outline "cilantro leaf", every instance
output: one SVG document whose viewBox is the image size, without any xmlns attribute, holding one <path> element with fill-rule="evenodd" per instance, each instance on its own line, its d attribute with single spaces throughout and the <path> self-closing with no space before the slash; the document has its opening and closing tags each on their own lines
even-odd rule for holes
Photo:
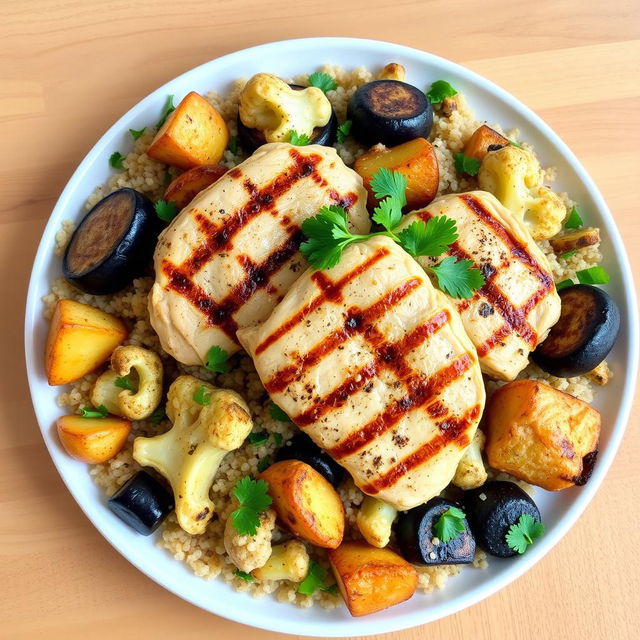
<svg viewBox="0 0 640 640">
<path fill-rule="evenodd" d="M 326 579 L 328 574 L 326 570 L 317 563 L 312 560 L 306 578 L 298 585 L 298 592 L 304 595 L 310 596 L 313 595 L 318 588 L 322 588 L 323 584 Z"/>
<path fill-rule="evenodd" d="M 522 514 L 517 523 L 511 525 L 505 537 L 508 546 L 519 554 L 524 554 L 528 547 L 538 538 L 543 535 L 545 529 L 543 523 L 536 521 L 530 514 Z"/>
<path fill-rule="evenodd" d="M 230 139 L 229 146 L 229 150 L 232 154 L 236 155 L 238 151 L 238 137 L 233 135 Z"/>
<path fill-rule="evenodd" d="M 254 582 L 255 578 L 249 573 L 244 572 L 238 569 L 237 568 L 235 572 L 234 570 L 234 575 L 246 582 Z"/>
<path fill-rule="evenodd" d="M 291 422 L 291 420 L 287 414 L 279 407 L 274 403 L 272 402 L 269 407 L 269 414 L 272 419 L 284 422 Z"/>
<path fill-rule="evenodd" d="M 577 229 L 583 226 L 583 221 L 575 205 L 570 211 L 569 216 L 564 224 L 564 229 Z"/>
<path fill-rule="evenodd" d="M 347 120 L 338 126 L 337 131 L 337 139 L 338 143 L 344 143 L 347 137 L 350 133 L 352 126 L 352 120 Z"/>
<path fill-rule="evenodd" d="M 437 257 L 446 251 L 449 245 L 457 240 L 458 236 L 456 224 L 454 220 L 443 215 L 429 219 L 427 223 L 416 221 L 398 233 L 401 246 L 414 257 L 423 256 Z"/>
<path fill-rule="evenodd" d="M 228 372 L 227 360 L 229 356 L 228 352 L 227 352 L 216 344 L 208 350 L 206 358 L 205 367 L 207 370 L 218 373 L 224 373 Z"/>
<path fill-rule="evenodd" d="M 251 444 L 255 446 L 259 446 L 266 443 L 269 438 L 269 434 L 265 431 L 261 431 L 263 432 L 251 433 L 249 434 L 248 439 Z"/>
<path fill-rule="evenodd" d="M 196 403 L 202 406 L 206 406 L 210 404 L 211 400 L 211 393 L 208 392 L 204 386 L 200 386 L 194 394 L 193 399 Z"/>
<path fill-rule="evenodd" d="M 460 509 L 456 507 L 451 507 L 442 513 L 434 525 L 434 530 L 438 538 L 445 543 L 458 537 L 460 533 L 465 531 L 466 527 L 464 521 L 466 517 L 464 512 Z"/>
<path fill-rule="evenodd" d="M 172 181 L 172 176 L 169 170 L 166 170 L 164 174 L 163 182 L 165 187 L 169 185 Z"/>
<path fill-rule="evenodd" d="M 109 162 L 110 166 L 116 169 L 124 169 L 123 162 L 125 158 L 120 152 L 116 151 L 109 158 Z"/>
<path fill-rule="evenodd" d="M 167 416 L 163 407 L 158 407 L 149 418 L 152 423 L 157 424 L 164 420 Z"/>
<path fill-rule="evenodd" d="M 169 95 L 161 112 L 161 116 L 157 124 L 156 123 L 156 128 L 159 129 L 163 126 L 166 121 L 168 117 L 175 109 L 173 102 L 174 95 Z"/>
<path fill-rule="evenodd" d="M 398 203 L 400 209 L 406 205 L 405 193 L 407 186 L 407 180 L 405 176 L 399 172 L 389 170 L 388 168 L 382 167 L 376 171 L 369 184 L 376 198 L 380 200 L 386 197 L 390 197 Z"/>
<path fill-rule="evenodd" d="M 283 443 L 283 437 L 281 433 L 277 432 L 273 432 L 272 435 L 275 443 L 277 447 L 281 447 Z"/>
<path fill-rule="evenodd" d="M 435 275 L 440 289 L 452 297 L 466 299 L 472 297 L 475 290 L 483 286 L 485 282 L 484 277 L 479 269 L 473 266 L 473 261 L 466 259 L 456 261 L 456 258 L 452 256 L 447 256 L 437 266 L 429 268 Z"/>
<path fill-rule="evenodd" d="M 290 144 L 298 146 L 305 146 L 310 144 L 310 139 L 308 135 L 304 134 L 299 134 L 294 130 L 290 130 Z"/>
<path fill-rule="evenodd" d="M 458 173 L 466 173 L 467 175 L 474 176 L 478 174 L 481 164 L 481 162 L 475 158 L 467 156 L 463 153 L 456 153 L 454 160 L 455 168 Z"/>
<path fill-rule="evenodd" d="M 372 218 L 373 221 L 381 225 L 389 231 L 393 230 L 400 222 L 402 218 L 402 213 L 401 208 L 397 206 L 398 202 L 389 196 L 381 201 L 374 211 Z"/>
<path fill-rule="evenodd" d="M 121 377 L 116 377 L 114 381 L 114 385 L 119 388 L 126 390 L 135 391 L 133 384 L 129 376 L 123 376 Z"/>
<path fill-rule="evenodd" d="M 133 139 L 134 140 L 138 140 L 145 132 L 147 127 L 143 127 L 143 128 L 139 130 L 129 129 L 129 131 Z"/>
<path fill-rule="evenodd" d="M 606 284 L 610 281 L 610 277 L 607 271 L 602 266 L 593 266 L 576 272 L 576 276 L 580 284 L 587 284 L 591 285 Z"/>
<path fill-rule="evenodd" d="M 271 464 L 271 460 L 269 457 L 265 457 L 261 459 L 260 459 L 257 466 L 257 469 L 260 473 L 267 469 Z"/>
<path fill-rule="evenodd" d="M 339 261 L 345 247 L 352 242 L 360 240 L 365 237 L 351 234 L 348 228 L 347 215 L 344 209 L 336 205 L 332 205 L 328 207 L 322 207 L 318 215 L 305 220 L 302 225 L 302 231 L 307 236 L 308 240 L 301 244 L 300 249 L 302 253 L 311 265 L 317 269 L 326 269 L 335 266 Z"/>
<path fill-rule="evenodd" d="M 563 253 L 559 255 L 559 257 L 565 260 L 567 260 L 577 254 L 577 249 L 575 249 Z"/>
<path fill-rule="evenodd" d="M 161 220 L 168 222 L 170 222 L 174 219 L 178 212 L 177 207 L 174 202 L 167 202 L 163 200 L 159 200 L 154 206 L 156 213 Z"/>
<path fill-rule="evenodd" d="M 92 409 L 85 407 L 82 408 L 82 417 L 87 418 L 105 418 L 108 414 L 108 409 L 102 404 Z"/>
<path fill-rule="evenodd" d="M 326 94 L 328 91 L 335 90 L 338 86 L 334 78 L 326 73 L 322 72 L 315 72 L 310 74 L 308 78 L 309 85 L 320 89 Z"/>
<path fill-rule="evenodd" d="M 233 526 L 240 535 L 255 535 L 260 522 L 260 514 L 271 506 L 272 500 L 268 493 L 269 485 L 263 480 L 254 480 L 248 476 L 244 476 L 237 483 L 232 491 L 233 496 L 238 500 L 239 508 L 232 512 L 231 515 Z"/>
<path fill-rule="evenodd" d="M 431 84 L 430 90 L 426 94 L 431 104 L 437 104 L 442 102 L 445 98 L 455 96 L 458 92 L 451 84 L 443 80 L 437 80 Z"/>
</svg>

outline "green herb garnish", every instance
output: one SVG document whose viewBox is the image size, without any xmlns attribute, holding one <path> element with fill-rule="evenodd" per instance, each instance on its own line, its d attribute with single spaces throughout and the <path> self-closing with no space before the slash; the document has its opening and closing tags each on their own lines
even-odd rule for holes
<svg viewBox="0 0 640 640">
<path fill-rule="evenodd" d="M 250 574 L 242 571 L 238 569 L 237 568 L 235 572 L 234 570 L 234 575 L 243 580 L 247 582 L 254 582 L 255 578 Z"/>
<path fill-rule="evenodd" d="M 109 162 L 110 166 L 116 169 L 123 169 L 123 161 L 125 158 L 120 152 L 116 151 L 109 158 Z"/>
<path fill-rule="evenodd" d="M 455 96 L 458 92 L 451 84 L 443 80 L 434 81 L 426 95 L 431 104 L 440 104 L 445 98 Z"/>
<path fill-rule="evenodd" d="M 152 423 L 157 424 L 167 418 L 164 407 L 158 407 L 149 418 Z"/>
<path fill-rule="evenodd" d="M 143 127 L 143 128 L 139 130 L 129 129 L 129 131 L 131 135 L 134 140 L 138 140 L 145 132 L 147 127 Z"/>
<path fill-rule="evenodd" d="M 233 526 L 240 535 L 255 535 L 260 524 L 260 513 L 271 507 L 272 499 L 268 493 L 269 485 L 263 480 L 254 480 L 249 476 L 245 476 L 239 480 L 232 491 L 233 496 L 238 500 L 239 508 L 232 512 L 231 515 Z"/>
<path fill-rule="evenodd" d="M 310 74 L 308 78 L 309 85 L 320 89 L 326 94 L 328 91 L 335 90 L 338 86 L 334 78 L 326 73 L 322 72 L 315 72 Z"/>
<path fill-rule="evenodd" d="M 567 260 L 577 254 L 577 249 L 575 249 L 563 253 L 559 255 L 559 257 L 565 260 Z"/>
<path fill-rule="evenodd" d="M 210 404 L 211 400 L 211 393 L 207 391 L 204 386 L 200 386 L 196 391 L 193 396 L 193 400 L 198 404 L 202 406 L 206 406 Z"/>
<path fill-rule="evenodd" d="M 299 134 L 294 130 L 290 130 L 290 143 L 297 146 L 305 146 L 310 144 L 310 139 L 308 135 L 304 134 Z"/>
<path fill-rule="evenodd" d="M 338 591 L 338 585 L 335 583 L 329 586 L 321 586 L 320 589 L 322 591 L 328 593 L 332 595 L 337 595 Z"/>
<path fill-rule="evenodd" d="M 566 279 L 559 282 L 555 283 L 556 290 L 559 291 L 563 289 L 574 285 L 574 283 L 572 279 Z"/>
<path fill-rule="evenodd" d="M 251 433 L 249 434 L 248 439 L 251 444 L 255 446 L 259 446 L 266 443 L 269 438 L 269 434 L 265 431 L 261 431 L 263 432 Z"/>
<path fill-rule="evenodd" d="M 233 135 L 230 139 L 229 144 L 229 150 L 232 154 L 236 155 L 238 151 L 238 137 Z"/>
<path fill-rule="evenodd" d="M 271 459 L 267 457 L 263 457 L 265 458 L 260 459 L 257 466 L 257 469 L 260 473 L 267 469 L 271 464 Z"/>
<path fill-rule="evenodd" d="M 101 404 L 93 409 L 90 409 L 86 407 L 83 407 L 82 412 L 82 417 L 87 418 L 105 418 L 108 414 L 108 410 L 105 406 Z"/>
<path fill-rule="evenodd" d="M 471 176 L 477 175 L 481 166 L 481 162 L 475 158 L 467 156 L 463 153 L 457 153 L 454 160 L 455 168 L 458 173 L 464 173 Z"/>
<path fill-rule="evenodd" d="M 473 261 L 468 259 L 456 260 L 456 258 L 450 256 L 444 258 L 438 265 L 428 268 L 436 277 L 440 289 L 449 295 L 455 298 L 467 299 L 472 297 L 474 291 L 484 286 L 485 280 L 480 270 L 475 267 Z"/>
<path fill-rule="evenodd" d="M 403 248 L 413 256 L 426 256 L 437 257 L 447 250 L 448 246 L 457 240 L 458 236 L 455 221 L 443 215 L 432 218 L 425 224 L 415 222 L 398 233 Z"/>
<path fill-rule="evenodd" d="M 166 170 L 164 174 L 163 182 L 165 187 L 169 185 L 172 181 L 173 178 L 169 170 Z"/>
<path fill-rule="evenodd" d="M 317 589 L 321 588 L 328 575 L 327 571 L 312 559 L 306 578 L 298 585 L 298 592 L 304 595 L 310 596 L 314 594 Z"/>
<path fill-rule="evenodd" d="M 175 109 L 173 102 L 174 95 L 169 95 L 162 110 L 160 119 L 156 125 L 156 128 L 159 129 L 161 128 L 167 119 L 167 118 Z"/>
<path fill-rule="evenodd" d="M 543 523 L 536 521 L 530 514 L 522 514 L 516 524 L 511 525 L 505 537 L 508 546 L 519 554 L 524 554 L 528 547 L 538 538 L 543 535 L 545 529 Z"/>
<path fill-rule="evenodd" d="M 510 140 L 509 139 L 509 143 L 510 145 L 520 149 L 524 149 L 523 145 L 520 144 L 520 143 Z"/>
<path fill-rule="evenodd" d="M 208 350 L 206 358 L 205 367 L 207 370 L 218 373 L 224 373 L 228 372 L 228 367 L 227 360 L 230 354 L 216 344 Z"/>
<path fill-rule="evenodd" d="M 345 140 L 350 133 L 353 124 L 351 120 L 347 120 L 338 126 L 337 131 L 337 139 L 338 143 L 344 143 Z"/>
<path fill-rule="evenodd" d="M 176 216 L 178 212 L 177 207 L 174 202 L 167 202 L 163 200 L 159 200 L 154 206 L 156 213 L 160 219 L 166 222 L 171 222 Z"/>
<path fill-rule="evenodd" d="M 283 442 L 283 437 L 281 433 L 277 432 L 273 432 L 272 435 L 275 443 L 278 447 L 282 446 Z"/>
<path fill-rule="evenodd" d="M 464 522 L 466 517 L 464 512 L 460 509 L 456 507 L 451 507 L 442 513 L 434 525 L 434 530 L 440 541 L 446 543 L 458 537 L 460 533 L 465 531 L 466 527 Z"/>
<path fill-rule="evenodd" d="M 129 376 L 122 376 L 120 377 L 116 377 L 114 381 L 114 385 L 119 388 L 126 390 L 135 391 L 133 384 Z"/>
<path fill-rule="evenodd" d="M 595 266 L 575 272 L 580 284 L 587 284 L 591 285 L 606 284 L 610 281 L 610 277 L 607 271 L 602 266 Z"/>
<path fill-rule="evenodd" d="M 269 407 L 269 413 L 271 418 L 283 422 L 291 422 L 291 420 L 287 414 L 279 407 L 274 403 L 272 402 Z"/>
<path fill-rule="evenodd" d="M 575 205 L 571 210 L 569 216 L 564 224 L 564 229 L 577 229 L 583 227 L 583 221 Z"/>
</svg>

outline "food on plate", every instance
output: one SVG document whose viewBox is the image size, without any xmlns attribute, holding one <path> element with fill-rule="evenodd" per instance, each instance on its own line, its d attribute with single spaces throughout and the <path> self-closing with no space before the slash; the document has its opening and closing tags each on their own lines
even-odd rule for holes
<svg viewBox="0 0 640 640">
<path fill-rule="evenodd" d="M 63 262 L 63 273 L 66 279 L 84 292 L 100 295 L 113 293 L 122 289 L 137 277 L 143 275 L 150 264 L 160 228 L 158 219 L 151 201 L 141 193 L 131 188 L 122 188 L 110 194 L 98 202 L 83 219 L 73 234 L 65 252 Z"/>
<path fill-rule="evenodd" d="M 445 253 L 461 260 L 471 260 L 484 273 L 485 285 L 467 300 L 454 300 L 466 331 L 473 342 L 478 354 L 482 371 L 489 376 L 502 380 L 512 380 L 527 366 L 529 353 L 541 342 L 558 319 L 560 312 L 560 300 L 556 292 L 549 263 L 524 226 L 489 193 L 476 191 L 470 193 L 445 195 L 437 199 L 426 208 L 413 212 L 406 217 L 399 228 L 404 229 L 421 220 L 425 222 L 444 215 L 456 222 L 458 237 Z M 432 266 L 435 258 L 424 256 L 417 259 L 422 266 Z"/>
<path fill-rule="evenodd" d="M 588 227 L 574 229 L 567 229 L 563 232 L 550 240 L 550 245 L 556 253 L 561 255 L 570 252 L 579 250 L 591 246 L 598 245 L 600 241 L 600 233 L 598 228 Z"/>
<path fill-rule="evenodd" d="M 374 547 L 383 548 L 388 545 L 391 537 L 392 526 L 399 512 L 395 508 L 388 504 L 371 496 L 366 495 L 358 511 L 356 521 L 358 529 L 366 541 Z"/>
<path fill-rule="evenodd" d="M 381 167 L 397 172 L 405 176 L 407 180 L 406 197 L 406 210 L 411 210 L 425 206 L 433 200 L 437 192 L 439 181 L 439 174 L 437 158 L 433 147 L 425 138 L 417 138 L 391 148 L 387 148 L 381 145 L 375 146 L 357 158 L 354 165 L 354 169 L 363 179 L 364 185 L 368 192 L 368 206 L 372 209 L 379 203 L 371 184 L 371 180 Z"/>
<path fill-rule="evenodd" d="M 249 409 L 242 397 L 233 391 L 217 388 L 194 377 L 183 375 L 174 381 L 168 391 L 166 413 L 173 426 L 168 432 L 152 437 L 139 437 L 134 440 L 133 457 L 142 466 L 153 467 L 169 481 L 174 493 L 178 523 L 186 532 L 194 534 L 203 533 L 208 523 L 214 515 L 215 507 L 209 496 L 209 490 L 222 460 L 227 454 L 240 446 L 251 430 L 252 422 Z"/>
<path fill-rule="evenodd" d="M 287 443 L 283 447 L 279 449 L 276 455 L 276 461 L 285 460 L 299 460 L 311 466 L 323 476 L 334 488 L 338 487 L 346 475 L 344 468 L 341 466 L 324 451 L 313 442 L 309 436 L 303 433 L 299 432 Z"/>
<path fill-rule="evenodd" d="M 342 541 L 345 526 L 344 509 L 341 499 L 335 490 L 323 476 L 306 463 L 296 460 L 283 460 L 270 466 L 258 476 L 269 484 L 269 493 L 273 500 L 273 506 L 281 523 L 295 535 L 319 547 L 333 549 L 339 546 Z"/>
<path fill-rule="evenodd" d="M 251 78 L 240 94 L 237 126 L 239 139 L 243 148 L 250 152 L 267 142 L 295 142 L 292 138 L 303 137 L 304 144 L 332 145 L 336 138 L 337 120 L 330 101 L 321 89 L 313 86 L 307 87 L 286 83 L 275 75 L 266 73 L 258 73 Z"/>
<path fill-rule="evenodd" d="M 79 379 L 91 372 L 107 360 L 115 348 L 127 338 L 128 332 L 126 327 L 120 319 L 94 307 L 69 299 L 59 299 L 55 307 L 49 328 L 45 351 L 45 367 L 48 383 L 52 385 L 62 385 Z"/>
<path fill-rule="evenodd" d="M 564 289 L 560 292 L 561 306 L 561 314 L 559 320 L 551 329 L 547 337 L 532 354 L 532 358 L 541 369 L 555 376 L 570 377 L 585 374 L 592 370 L 605 359 L 613 347 L 620 329 L 620 314 L 617 304 L 603 289 L 586 284 L 577 284 Z"/>
<path fill-rule="evenodd" d="M 178 210 L 182 210 L 185 207 L 203 190 L 215 182 L 228 171 L 228 167 L 219 164 L 213 165 L 205 165 L 194 167 L 174 178 L 168 186 L 164 194 L 164 200 L 175 204 Z"/>
<path fill-rule="evenodd" d="M 112 353 L 110 363 L 111 367 L 97 378 L 91 393 L 91 399 L 94 406 L 104 405 L 110 413 L 134 420 L 140 420 L 150 417 L 160 404 L 162 397 L 163 368 L 160 358 L 155 352 L 133 345 L 119 346 Z"/>
<path fill-rule="evenodd" d="M 475 434 L 471 443 L 467 448 L 459 463 L 452 481 L 453 484 L 462 489 L 468 490 L 481 486 L 487 481 L 488 474 L 483 461 L 482 452 L 485 447 L 486 436 L 482 430 L 478 429 Z"/>
<path fill-rule="evenodd" d="M 158 131 L 147 151 L 148 156 L 158 161 L 174 167 L 187 170 L 197 166 L 215 164 L 220 161 L 229 142 L 229 134 L 227 125 L 219 112 L 200 95 L 192 90 L 168 116 Z"/>
<path fill-rule="evenodd" d="M 149 535 L 153 533 L 174 509 L 174 501 L 172 493 L 163 486 L 154 478 L 144 471 L 139 471 L 126 482 L 108 501 L 108 508 L 134 530 L 143 535 Z"/>
<path fill-rule="evenodd" d="M 469 564 L 473 561 L 476 548 L 476 543 L 464 513 L 457 504 L 445 499 L 436 497 L 424 504 L 401 514 L 396 525 L 397 542 L 402 556 L 412 564 L 423 565 Z"/>
<path fill-rule="evenodd" d="M 478 183 L 480 188 L 493 194 L 527 229 L 534 240 L 538 241 L 551 238 L 560 232 L 566 215 L 566 208 L 561 198 L 550 189 L 542 184 L 543 174 L 539 162 L 531 151 L 511 145 L 507 145 L 486 155 L 482 162 L 478 175 Z"/>
<path fill-rule="evenodd" d="M 253 358 L 258 374 L 274 402 L 301 428 L 347 470 L 364 493 L 376 496 L 398 509 L 412 508 L 438 494 L 451 481 L 458 463 L 475 432 L 484 405 L 485 393 L 477 358 L 455 309 L 442 293 L 434 288 L 418 264 L 389 238 L 379 236 L 347 247 L 336 267 L 322 271 L 307 271 L 298 279 L 264 324 L 238 331 L 238 338 Z"/>
<path fill-rule="evenodd" d="M 612 372 L 607 363 L 603 361 L 593 369 L 585 374 L 586 377 L 597 385 L 602 386 L 606 385 L 611 380 L 612 376 Z"/>
<path fill-rule="evenodd" d="M 247 573 L 265 565 L 272 553 L 271 540 L 273 531 L 275 526 L 276 514 L 273 509 L 268 509 L 258 514 L 259 522 L 253 535 L 241 534 L 236 528 L 232 517 L 227 519 L 224 532 L 224 543 L 225 549 L 231 560 L 240 571 Z"/>
<path fill-rule="evenodd" d="M 163 349 L 183 364 L 203 364 L 210 347 L 217 346 L 231 354 L 241 349 L 235 336 L 238 329 L 260 323 L 267 318 L 279 300 L 301 274 L 306 266 L 297 249 L 303 240 L 300 224 L 326 205 L 342 205 L 348 210 L 350 223 L 358 232 L 367 233 L 371 225 L 366 209 L 366 194 L 359 176 L 342 162 L 333 149 L 317 145 L 298 147 L 280 142 L 266 145 L 195 198 L 161 235 L 155 253 L 156 280 L 149 298 L 150 322 L 160 338 Z"/>
<path fill-rule="evenodd" d="M 506 472 L 529 483 L 554 491 L 586 483 L 590 477 L 597 454 L 601 420 L 597 410 L 580 400 L 540 382 L 531 380 L 518 380 L 502 387 L 493 394 L 487 409 L 487 459 L 493 468 Z"/>
<path fill-rule="evenodd" d="M 98 417 L 85 417 L 75 414 L 58 417 L 56 424 L 57 432 L 61 443 L 69 455 L 78 460 L 93 464 L 104 462 L 112 458 L 123 448 L 131 431 L 131 422 L 121 418 L 112 416 Z"/>
<path fill-rule="evenodd" d="M 302 542 L 294 539 L 284 543 L 271 547 L 271 553 L 265 564 L 258 568 L 252 571 L 253 577 L 260 580 L 286 580 L 294 582 L 302 582 L 305 578 L 309 570 L 310 558 L 305 546 Z"/>
<path fill-rule="evenodd" d="M 404 66 L 398 63 L 393 63 L 393 62 L 384 66 L 378 74 L 376 80 L 394 80 L 404 82 L 406 75 L 406 70 Z"/>
<path fill-rule="evenodd" d="M 405 82 L 390 79 L 388 80 L 376 80 L 363 85 L 354 92 L 349 101 L 347 111 L 347 118 L 353 122 L 352 133 L 361 144 L 368 146 L 380 143 L 391 147 L 418 138 L 427 138 L 431 132 L 433 121 L 433 113 L 432 108 L 423 91 Z"/>
<path fill-rule="evenodd" d="M 495 480 L 487 483 L 481 487 L 465 492 L 464 497 L 464 508 L 468 522 L 479 546 L 491 555 L 502 558 L 507 558 L 523 553 L 543 532 L 539 510 L 531 497 L 513 482 Z"/>
<path fill-rule="evenodd" d="M 328 553 L 330 563 L 339 588 L 351 615 L 356 616 L 368 615 L 409 599 L 416 590 L 418 579 L 416 569 L 397 554 L 388 549 L 379 549 L 362 542 L 346 542 Z"/>
<path fill-rule="evenodd" d="M 466 143 L 463 149 L 464 155 L 482 162 L 490 151 L 495 151 L 510 144 L 510 142 L 507 138 L 488 126 L 483 125 L 476 129 Z"/>
</svg>

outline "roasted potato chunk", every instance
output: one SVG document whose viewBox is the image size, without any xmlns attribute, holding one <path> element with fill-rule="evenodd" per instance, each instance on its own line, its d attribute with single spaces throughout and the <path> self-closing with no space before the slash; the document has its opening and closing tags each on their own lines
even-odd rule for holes
<svg viewBox="0 0 640 640">
<path fill-rule="evenodd" d="M 586 483 L 591 473 L 596 456 L 601 422 L 600 414 L 586 403 L 540 382 L 532 380 L 517 380 L 502 387 L 493 394 L 487 409 L 487 441 L 486 452 L 490 466 L 548 490 L 554 491 Z"/>
<path fill-rule="evenodd" d="M 177 207 L 180 210 L 187 206 L 197 194 L 215 182 L 229 170 L 222 165 L 205 165 L 193 168 L 183 173 L 174 179 L 168 186 L 164 195 L 164 199 L 168 202 L 173 202 Z"/>
<path fill-rule="evenodd" d="M 74 414 L 60 417 L 56 423 L 57 432 L 62 445 L 69 455 L 78 460 L 93 464 L 104 462 L 114 457 L 124 446 L 131 430 L 131 422 L 122 418 L 111 416 L 100 418 L 87 418 Z"/>
<path fill-rule="evenodd" d="M 306 463 L 296 460 L 284 460 L 271 465 L 258 476 L 269 484 L 269 492 L 273 500 L 273 506 L 281 523 L 295 535 L 320 547 L 334 549 L 339 546 L 343 538 L 345 523 L 344 507 L 340 498 L 334 489 L 322 475 Z"/>
<path fill-rule="evenodd" d="M 379 549 L 362 542 L 345 542 L 338 548 L 327 553 L 339 588 L 350 612 L 354 616 L 363 616 L 403 602 L 412 596 L 417 586 L 417 573 L 415 568 L 396 553 L 388 549 Z"/>
<path fill-rule="evenodd" d="M 600 234 L 598 228 L 585 227 L 580 229 L 568 230 L 550 240 L 551 246 L 556 253 L 560 254 L 598 244 L 600 241 Z"/>
<path fill-rule="evenodd" d="M 464 147 L 463 152 L 466 156 L 482 161 L 487 154 L 490 146 L 497 145 L 501 147 L 509 144 L 509 140 L 491 128 L 486 125 L 481 125 L 470 137 Z"/>
</svg>

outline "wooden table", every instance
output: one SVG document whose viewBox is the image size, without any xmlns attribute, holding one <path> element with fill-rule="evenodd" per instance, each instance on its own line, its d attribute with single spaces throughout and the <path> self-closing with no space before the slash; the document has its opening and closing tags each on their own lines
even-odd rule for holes
<svg viewBox="0 0 640 640">
<path fill-rule="evenodd" d="M 385 39 L 427 50 L 461 63 L 497 82 L 539 113 L 575 151 L 606 197 L 630 250 L 634 273 L 640 273 L 638 190 L 640 163 L 640 4 L 634 0 L 614 0 L 604 4 L 584 0 L 463 2 L 459 0 L 384 2 L 374 0 L 349 2 L 296 0 L 172 1 L 135 2 L 104 0 L 100 4 L 78 0 L 1 0 L 0 41 L 0 133 L 2 156 L 0 167 L 0 298 L 4 312 L 0 316 L 2 367 L 0 374 L 0 483 L 2 558 L 0 566 L 0 637 L 27 638 L 237 637 L 274 638 L 276 634 L 252 630 L 201 611 L 163 590 L 121 558 L 90 524 L 65 489 L 46 452 L 32 412 L 23 365 L 22 330 L 24 301 L 30 267 L 41 232 L 59 193 L 79 162 L 106 128 L 147 93 L 187 69 L 228 52 L 267 41 L 327 34 Z M 427 627 L 394 634 L 406 640 L 422 638 L 636 638 L 640 614 L 640 555 L 637 551 L 640 502 L 637 497 L 640 472 L 636 457 L 640 452 L 640 403 L 636 403 L 625 441 L 604 484 L 580 521 L 554 550 L 523 578 L 481 604 Z"/>
</svg>

